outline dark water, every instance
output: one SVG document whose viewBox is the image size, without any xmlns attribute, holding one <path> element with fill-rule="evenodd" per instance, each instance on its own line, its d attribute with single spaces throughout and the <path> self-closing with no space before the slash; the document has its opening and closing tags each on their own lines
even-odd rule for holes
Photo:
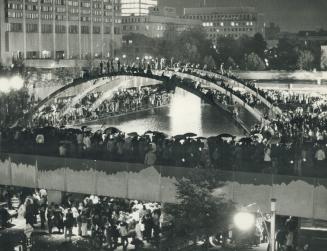
<svg viewBox="0 0 327 251">
<path fill-rule="evenodd" d="M 125 132 L 136 132 L 141 134 L 148 130 L 153 130 L 162 131 L 170 135 L 183 134 L 187 132 L 193 132 L 200 136 L 210 136 L 225 133 L 229 133 L 235 135 L 242 135 L 243 131 L 233 120 L 221 111 L 207 104 L 203 104 L 197 96 L 179 89 L 178 88 L 172 98 L 170 106 L 158 108 L 126 115 L 118 117 L 105 119 L 104 120 L 92 123 L 96 127 L 104 126 L 102 127 L 114 126 Z"/>
</svg>

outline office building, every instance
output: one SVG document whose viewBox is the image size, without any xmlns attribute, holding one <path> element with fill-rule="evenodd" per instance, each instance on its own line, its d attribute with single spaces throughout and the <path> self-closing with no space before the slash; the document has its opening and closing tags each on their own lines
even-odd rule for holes
<svg viewBox="0 0 327 251">
<path fill-rule="evenodd" d="M 89 59 L 107 57 L 113 55 L 114 49 L 120 47 L 121 43 L 120 20 L 120 4 L 119 0 L 0 0 L 0 37 L 1 59 L 2 63 L 7 64 L 17 59 Z"/>
<path fill-rule="evenodd" d="M 184 8 L 184 18 L 195 20 L 200 20 L 203 26 L 207 32 L 208 38 L 214 41 L 221 36 L 229 36 L 237 38 L 243 35 L 253 36 L 257 33 L 264 35 L 264 16 L 262 13 L 258 13 L 254 7 L 203 7 L 199 8 Z"/>
<path fill-rule="evenodd" d="M 201 22 L 198 20 L 194 20 L 182 18 L 178 17 L 176 13 L 176 9 L 171 7 L 150 7 L 148 16 L 123 16 L 122 19 L 122 27 L 121 25 L 123 35 L 131 33 L 135 33 L 142 34 L 148 37 L 155 38 L 165 37 L 169 39 L 184 31 L 192 28 L 197 26 L 201 26 Z"/>
<path fill-rule="evenodd" d="M 120 0 L 121 2 L 121 12 L 122 16 L 144 16 L 149 14 L 149 8 L 151 7 L 155 7 L 158 5 L 158 1 L 156 0 Z"/>
</svg>

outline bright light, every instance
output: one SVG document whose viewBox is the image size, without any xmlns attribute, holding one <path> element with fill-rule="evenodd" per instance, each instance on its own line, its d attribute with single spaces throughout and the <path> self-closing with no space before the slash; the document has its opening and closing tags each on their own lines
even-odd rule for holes
<svg viewBox="0 0 327 251">
<path fill-rule="evenodd" d="M 125 59 L 126 57 L 125 53 L 122 57 Z"/>
<path fill-rule="evenodd" d="M 24 83 L 24 81 L 21 77 L 17 76 L 12 77 L 10 80 L 9 78 L 9 83 L 10 87 L 17 90 L 22 88 Z"/>
<path fill-rule="evenodd" d="M 117 61 L 120 59 L 117 57 L 114 59 Z"/>
<path fill-rule="evenodd" d="M 16 90 L 21 89 L 23 87 L 24 81 L 21 77 L 17 76 L 15 76 L 9 79 L 7 78 L 1 78 L 0 81 L 0 92 L 8 93 L 11 89 Z"/>
<path fill-rule="evenodd" d="M 245 212 L 238 212 L 234 217 L 234 223 L 240 230 L 245 231 L 250 229 L 250 228 L 254 226 L 255 222 L 255 218 L 253 214 Z"/>
</svg>

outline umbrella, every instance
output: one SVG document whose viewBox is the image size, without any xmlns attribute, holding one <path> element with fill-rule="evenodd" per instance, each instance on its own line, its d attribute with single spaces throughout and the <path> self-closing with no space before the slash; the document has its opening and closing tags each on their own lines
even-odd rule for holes
<svg viewBox="0 0 327 251">
<path fill-rule="evenodd" d="M 76 128 L 68 128 L 64 130 L 66 131 L 64 132 L 73 133 L 71 134 L 76 134 L 81 133 L 81 130 Z"/>
<path fill-rule="evenodd" d="M 131 133 L 126 134 L 131 137 L 137 137 L 138 135 L 139 134 L 135 132 L 131 132 Z"/>
<path fill-rule="evenodd" d="M 176 135 L 172 137 L 176 139 L 176 140 L 180 140 L 185 139 L 185 135 Z"/>
<path fill-rule="evenodd" d="M 208 138 L 202 137 L 198 137 L 195 139 L 204 140 Z"/>
<path fill-rule="evenodd" d="M 114 127 L 109 127 L 105 129 L 104 132 L 104 133 L 109 134 L 107 133 L 111 134 L 120 133 L 121 132 L 118 128 Z"/>
<path fill-rule="evenodd" d="M 154 132 L 150 130 L 149 130 L 144 133 L 145 134 L 153 134 Z"/>
<path fill-rule="evenodd" d="M 241 138 L 239 141 L 239 142 L 246 143 L 251 143 L 253 141 L 252 138 L 246 137 L 245 138 Z"/>
<path fill-rule="evenodd" d="M 156 131 L 151 132 L 154 133 L 152 134 L 158 137 L 164 137 L 164 138 L 168 137 L 168 135 L 162 132 Z"/>
<path fill-rule="evenodd" d="M 187 137 L 193 137 L 197 136 L 197 134 L 191 133 L 185 133 L 184 136 Z"/>
<path fill-rule="evenodd" d="M 218 137 L 223 138 L 232 138 L 236 137 L 230 134 L 225 133 L 223 134 L 218 135 Z"/>
</svg>

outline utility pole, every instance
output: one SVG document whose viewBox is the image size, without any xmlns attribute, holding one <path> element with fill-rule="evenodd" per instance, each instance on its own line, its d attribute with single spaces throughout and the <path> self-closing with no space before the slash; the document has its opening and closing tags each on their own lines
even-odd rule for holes
<svg viewBox="0 0 327 251">
<path fill-rule="evenodd" d="M 271 223 L 270 246 L 270 251 L 275 251 L 275 229 L 276 213 L 276 199 L 272 198 L 274 199 L 271 199 Z"/>
<path fill-rule="evenodd" d="M 112 18 L 111 35 L 111 56 L 114 60 L 115 54 L 114 42 L 115 40 L 115 2 L 117 1 L 113 0 L 112 5 Z"/>
</svg>

